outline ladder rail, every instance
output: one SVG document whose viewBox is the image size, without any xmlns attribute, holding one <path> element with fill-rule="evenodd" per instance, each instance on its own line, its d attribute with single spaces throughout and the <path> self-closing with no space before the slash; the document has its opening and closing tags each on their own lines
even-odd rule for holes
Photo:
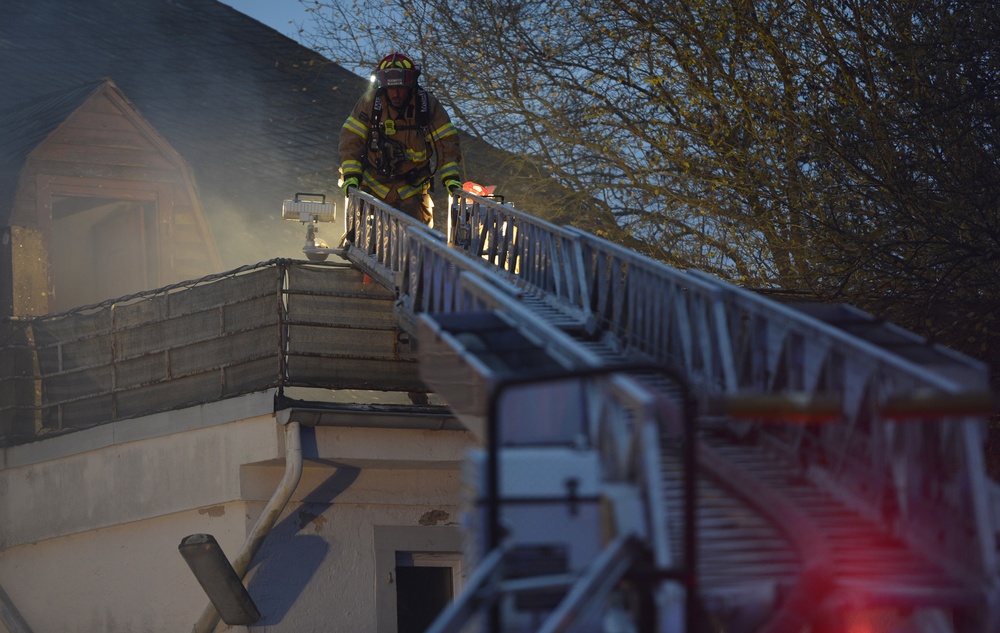
<svg viewBox="0 0 1000 633">
<path fill-rule="evenodd" d="M 681 271 L 572 227 L 558 227 L 469 193 L 476 245 L 468 254 L 447 247 L 441 235 L 394 216 L 399 213 L 364 200 L 375 216 L 370 231 L 361 214 L 348 215 L 365 241 L 348 250 L 348 257 L 361 255 L 389 271 L 403 313 L 461 311 L 461 293 L 477 287 L 504 288 L 501 301 L 525 313 L 519 320 L 532 321 L 524 296 L 535 293 L 589 313 L 595 335 L 610 343 L 624 358 L 653 360 L 683 373 L 706 400 L 726 394 L 779 395 L 794 392 L 836 398 L 841 404 L 841 419 L 819 427 L 782 429 L 773 438 L 802 461 L 810 476 L 825 481 L 835 493 L 887 521 L 914 544 L 944 537 L 942 547 L 933 548 L 993 584 L 1000 580 L 995 542 L 998 535 L 989 483 L 981 454 L 987 411 L 940 411 L 929 417 L 916 410 L 905 416 L 886 414 L 893 402 L 928 392 L 955 396 L 986 389 L 988 374 L 984 364 L 954 354 L 948 363 L 961 369 L 959 380 L 782 304 L 698 271 Z"/>
<path fill-rule="evenodd" d="M 470 257 L 483 260 L 512 277 L 529 292 L 552 301 L 581 320 L 589 316 L 590 299 L 580 244 L 574 232 L 527 214 L 495 200 L 470 194 L 463 194 L 455 203 L 457 216 L 468 225 L 470 241 L 466 251 Z"/>
<path fill-rule="evenodd" d="M 912 541 L 924 541 L 943 526 L 933 518 L 944 504 L 947 516 L 967 518 L 977 538 L 971 542 L 959 536 L 949 542 L 965 565 L 995 578 L 1000 572 L 994 544 L 998 535 L 985 468 L 978 450 L 986 422 L 985 414 L 937 416 L 930 422 L 900 422 L 880 414 L 894 400 L 929 390 L 949 394 L 986 390 L 988 371 L 983 363 L 952 354 L 948 362 L 963 367 L 961 382 L 772 300 L 697 271 L 681 271 L 574 228 L 558 228 L 559 237 L 575 234 L 585 271 L 591 313 L 599 331 L 611 336 L 619 350 L 682 369 L 695 387 L 705 393 L 768 393 L 803 392 L 811 397 L 832 395 L 842 402 L 842 423 L 828 425 L 818 433 L 797 428 L 798 437 L 785 441 L 791 450 L 798 450 L 805 432 L 821 451 L 803 456 L 813 462 L 834 456 L 831 474 L 847 483 L 839 491 L 870 513 L 879 513 L 886 502 L 902 510 L 898 526 Z M 945 472 L 942 488 L 964 491 L 957 495 L 927 494 L 929 480 L 943 475 L 921 465 L 930 450 L 934 464 L 962 464 L 958 472 Z M 522 259 L 516 272 L 526 283 L 533 278 L 530 259 Z M 483 231 L 495 230 L 496 223 L 483 222 Z M 548 228 L 542 221 L 535 228 Z"/>
<path fill-rule="evenodd" d="M 926 542 L 933 532 L 956 525 L 948 545 L 967 568 L 997 579 L 996 527 L 981 449 L 985 414 L 938 416 L 929 421 L 911 420 L 904 422 L 880 414 L 892 401 L 929 390 L 951 395 L 986 388 L 986 366 L 964 356 L 965 377 L 973 376 L 973 384 L 964 384 L 774 301 L 698 271 L 679 271 L 582 231 L 576 231 L 586 260 L 599 331 L 611 333 L 619 348 L 683 370 L 694 387 L 706 394 L 733 393 L 778 394 L 792 390 L 814 396 L 833 396 L 842 402 L 842 420 L 814 432 L 796 426 L 796 433 L 809 433 L 821 452 L 801 455 L 815 468 L 828 469 L 827 457 L 842 455 L 832 466 L 832 475 L 845 483 L 839 491 L 875 514 L 888 499 L 900 513 L 897 528 L 915 542 Z M 937 464 L 960 464 L 958 470 L 929 473 L 928 459 Z M 969 527 L 977 537 L 971 541 L 961 534 Z M 799 450 L 798 444 L 786 443 L 790 450 Z M 941 477 L 936 487 L 928 480 Z M 940 494 L 943 488 L 958 494 Z"/>
<path fill-rule="evenodd" d="M 415 230 L 422 231 L 428 238 L 443 242 L 447 238 L 439 232 L 429 229 L 422 222 L 399 211 L 372 195 L 355 189 L 350 190 L 345 213 L 345 257 L 381 281 L 386 287 L 393 288 L 397 283 L 397 276 L 405 269 L 409 255 L 406 239 L 408 234 Z"/>
</svg>

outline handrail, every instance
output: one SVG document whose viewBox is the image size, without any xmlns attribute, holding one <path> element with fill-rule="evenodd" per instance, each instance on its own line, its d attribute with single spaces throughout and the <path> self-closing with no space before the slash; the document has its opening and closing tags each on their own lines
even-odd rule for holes
<svg viewBox="0 0 1000 633">
<path fill-rule="evenodd" d="M 347 201 L 345 222 L 347 247 L 345 255 L 355 263 L 367 264 L 366 268 L 390 288 L 396 283 L 395 274 L 404 268 L 407 255 L 404 243 L 405 237 L 410 230 L 418 229 L 438 240 L 444 241 L 446 236 L 428 228 L 421 222 L 395 209 L 376 197 L 356 189 L 351 190 Z"/>
<path fill-rule="evenodd" d="M 967 569 L 979 569 L 992 578 L 1000 574 L 994 543 L 998 531 L 990 508 L 981 451 L 985 414 L 938 416 L 931 420 L 901 423 L 880 413 L 893 399 L 931 390 L 948 393 L 985 389 L 987 371 L 982 363 L 952 354 L 946 361 L 961 368 L 965 384 L 791 308 L 698 271 L 679 271 L 582 231 L 568 229 L 579 235 L 599 331 L 610 334 L 624 353 L 636 354 L 684 371 L 692 386 L 705 394 L 720 393 L 780 394 L 790 391 L 837 398 L 842 402 L 842 422 L 814 429 L 788 424 L 776 438 L 817 472 L 829 471 L 840 487 L 871 513 L 882 513 L 883 500 L 900 498 L 897 530 L 919 544 L 957 517 L 967 517 L 977 538 L 969 540 L 953 529 L 945 550 L 957 555 Z M 936 465 L 959 464 L 959 469 L 932 470 Z M 962 494 L 939 495 L 941 489 L 962 490 Z"/>
<path fill-rule="evenodd" d="M 951 354 L 947 360 L 964 368 L 965 384 L 771 300 L 697 271 L 679 271 L 571 227 L 578 237 L 585 262 L 592 309 L 600 331 L 612 334 L 619 349 L 682 368 L 693 384 L 704 392 L 780 393 L 789 389 L 839 397 L 843 401 L 844 422 L 823 429 L 815 440 L 843 458 L 835 460 L 833 473 L 851 485 L 849 468 L 870 496 L 858 500 L 873 506 L 881 498 L 901 496 L 910 503 L 899 510 L 917 520 L 902 519 L 898 529 L 920 542 L 922 528 L 940 523 L 932 517 L 942 503 L 953 506 L 948 515 L 970 517 L 977 540 L 948 542 L 951 551 L 966 551 L 962 557 L 968 567 L 979 567 L 993 577 L 997 572 L 993 522 L 981 453 L 983 416 L 953 416 L 900 428 L 895 420 L 886 420 L 877 413 L 891 398 L 929 388 L 951 393 L 985 388 L 985 367 L 980 363 Z M 968 481 L 967 495 L 926 498 L 927 481 L 940 475 L 880 477 L 880 469 L 914 473 L 929 449 L 942 452 L 938 462 L 962 464 L 962 470 L 943 479 L 959 486 Z M 859 465 L 856 457 L 848 461 L 849 444 L 853 445 L 855 455 L 870 456 L 871 462 Z M 787 444 L 794 451 L 802 438 L 794 436 Z M 852 432 L 863 424 L 874 428 L 870 431 Z M 938 437 L 929 445 L 918 437 Z M 869 447 L 858 452 L 859 440 Z M 881 440 L 896 435 L 897 443 Z M 808 431 L 794 427 L 799 435 Z"/>
<path fill-rule="evenodd" d="M 468 253 L 471 257 L 484 260 L 497 269 L 506 273 L 529 292 L 551 301 L 583 323 L 589 314 L 590 297 L 584 273 L 584 265 L 578 241 L 573 232 L 520 211 L 489 198 L 464 193 L 455 201 L 452 213 L 460 224 L 466 226 L 469 237 L 468 244 L 456 244 L 454 229 L 450 235 L 450 244 Z"/>
<path fill-rule="evenodd" d="M 592 610 L 596 609 L 601 603 L 596 599 L 605 598 L 638 559 L 640 554 L 637 544 L 631 535 L 621 535 L 609 544 L 574 585 L 552 613 L 537 631 L 537 633 L 561 633 L 568 630 Z"/>
<path fill-rule="evenodd" d="M 461 595 L 446 606 L 425 633 L 458 633 L 471 617 L 478 609 L 492 605 L 498 597 L 497 592 L 490 586 L 497 583 L 507 551 L 507 545 L 503 544 L 483 558 L 470 578 Z"/>
<path fill-rule="evenodd" d="M 603 341 L 626 358 L 651 360 L 681 372 L 705 401 L 722 395 L 781 396 L 792 393 L 841 402 L 841 419 L 821 426 L 783 425 L 782 429 L 758 428 L 804 464 L 808 475 L 836 492 L 916 544 L 935 537 L 938 543 L 930 553 L 945 554 L 966 571 L 1000 580 L 995 542 L 999 533 L 991 509 L 981 447 L 988 410 L 898 414 L 888 412 L 894 401 L 930 391 L 948 395 L 986 391 L 989 377 L 985 365 L 959 355 L 940 353 L 925 345 L 946 368 L 924 364 L 783 304 L 695 270 L 681 271 L 573 227 L 558 227 L 488 199 L 462 193 L 457 220 L 469 223 L 467 263 L 429 251 L 421 244 L 407 244 L 410 285 L 401 289 L 401 302 L 412 311 L 449 309 L 443 289 L 459 268 L 466 277 L 513 279 L 526 296 L 539 295 L 582 310 L 591 323 L 590 338 Z M 431 279 L 440 285 L 432 292 Z"/>
<path fill-rule="evenodd" d="M 530 286 L 559 297 L 571 304 L 585 309 L 589 302 L 579 250 L 573 234 L 558 226 L 487 199 L 478 199 L 471 209 L 472 237 L 471 254 L 518 276 Z"/>
</svg>

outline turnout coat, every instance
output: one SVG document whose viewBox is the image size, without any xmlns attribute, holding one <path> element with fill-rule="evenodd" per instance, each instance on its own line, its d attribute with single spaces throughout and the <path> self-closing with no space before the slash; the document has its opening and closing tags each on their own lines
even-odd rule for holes
<svg viewBox="0 0 1000 633">
<path fill-rule="evenodd" d="M 427 194 L 435 175 L 444 184 L 450 181 L 459 181 L 460 145 L 457 131 L 444 108 L 432 94 L 417 86 L 401 109 L 395 109 L 383 93 L 370 90 L 359 99 L 342 128 L 339 139 L 342 179 L 358 177 L 362 189 L 370 192 L 389 203 L 407 200 L 420 193 Z"/>
</svg>

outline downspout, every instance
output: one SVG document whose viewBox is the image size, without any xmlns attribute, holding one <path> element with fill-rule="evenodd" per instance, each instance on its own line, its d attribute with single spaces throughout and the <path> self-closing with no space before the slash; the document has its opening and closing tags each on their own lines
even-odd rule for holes
<svg viewBox="0 0 1000 633">
<path fill-rule="evenodd" d="M 302 471 L 302 456 L 300 426 L 298 422 L 288 421 L 289 415 L 287 411 L 277 413 L 278 421 L 285 425 L 285 471 L 282 479 L 251 531 L 240 552 L 232 561 L 232 565 L 238 577 L 243 580 L 254 556 L 260 548 L 299 483 Z M 218 613 L 213 604 L 209 603 L 192 630 L 193 633 L 210 633 L 214 631 L 220 620 Z"/>
<path fill-rule="evenodd" d="M 31 633 L 31 629 L 13 604 L 5 591 L 0 586 L 0 624 L 0 628 L 5 627 L 8 633 Z"/>
</svg>

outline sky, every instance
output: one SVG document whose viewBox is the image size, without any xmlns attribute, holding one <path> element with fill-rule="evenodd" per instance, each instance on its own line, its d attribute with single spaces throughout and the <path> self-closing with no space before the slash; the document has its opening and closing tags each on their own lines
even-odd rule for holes
<svg viewBox="0 0 1000 633">
<path fill-rule="evenodd" d="M 219 0 L 224 4 L 228 5 L 252 17 L 299 42 L 298 25 L 309 25 L 310 17 L 299 0 Z"/>
</svg>

